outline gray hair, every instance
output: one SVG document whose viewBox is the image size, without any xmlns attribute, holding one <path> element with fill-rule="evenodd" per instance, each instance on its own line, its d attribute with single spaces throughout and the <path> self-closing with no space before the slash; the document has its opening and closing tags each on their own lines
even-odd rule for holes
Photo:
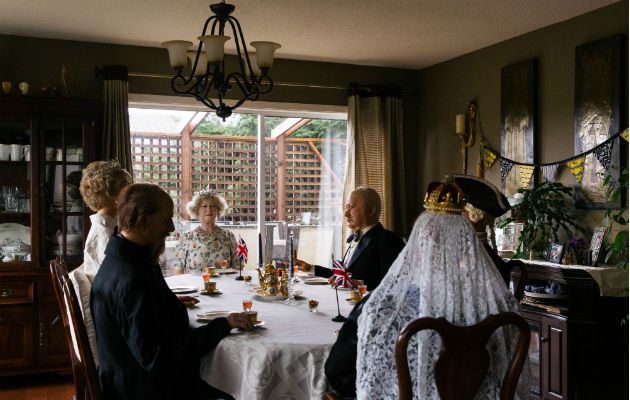
<svg viewBox="0 0 630 400">
<path fill-rule="evenodd" d="M 372 188 L 364 186 L 355 188 L 353 192 L 357 192 L 360 193 L 364 200 L 367 207 L 369 208 L 373 207 L 375 209 L 375 213 L 374 217 L 376 222 L 378 222 L 382 209 L 380 196 L 377 191 Z"/>
<path fill-rule="evenodd" d="M 211 205 L 216 206 L 219 212 L 217 217 L 223 217 L 226 213 L 228 209 L 228 205 L 225 199 L 213 190 L 202 190 L 194 195 L 191 201 L 186 205 L 186 209 L 189 215 L 193 218 L 198 218 L 198 210 L 204 200 L 209 200 Z"/>
</svg>

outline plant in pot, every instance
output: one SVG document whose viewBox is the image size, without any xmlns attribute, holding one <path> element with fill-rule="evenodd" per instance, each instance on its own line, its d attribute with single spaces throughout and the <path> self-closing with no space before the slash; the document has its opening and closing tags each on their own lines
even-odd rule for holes
<svg viewBox="0 0 630 400">
<path fill-rule="evenodd" d="M 627 218 L 628 206 L 628 202 L 623 202 L 620 208 L 608 208 L 605 213 L 603 222 L 605 227 L 604 246 L 606 252 L 605 263 L 611 262 L 615 262 L 617 267 L 627 272 L 628 270 L 628 222 Z M 628 189 L 629 177 L 629 170 L 627 166 L 618 174 L 613 173 L 619 168 L 613 165 L 606 171 L 603 184 L 606 188 L 606 194 L 609 201 L 613 204 L 617 204 Z M 614 179 L 615 174 L 618 178 Z M 615 233 L 614 237 L 611 236 Z"/>
<path fill-rule="evenodd" d="M 585 232 L 570 212 L 573 208 L 572 189 L 555 182 L 543 182 L 530 189 L 519 188 L 517 193 L 522 193 L 523 197 L 521 202 L 510 207 L 511 215 L 501 219 L 498 223 L 499 228 L 503 228 L 513 222 L 523 222 L 523 229 L 518 239 L 519 243 L 514 258 L 521 258 L 526 247 L 531 250 L 544 250 L 548 244 L 548 239 L 552 237 L 555 242 L 559 241 L 558 234 L 561 228 L 569 237 L 573 237 L 573 231 Z"/>
</svg>

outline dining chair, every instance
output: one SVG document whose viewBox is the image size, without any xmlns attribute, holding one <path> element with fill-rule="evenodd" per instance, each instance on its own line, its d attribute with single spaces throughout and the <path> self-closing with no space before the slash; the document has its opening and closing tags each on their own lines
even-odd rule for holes
<svg viewBox="0 0 630 400">
<path fill-rule="evenodd" d="M 76 400 L 101 400 L 103 396 L 99 383 L 98 376 L 85 325 L 74 287 L 68 275 L 66 263 L 60 256 L 50 262 L 50 268 L 54 288 L 60 307 L 71 357 L 72 367 L 76 391 Z"/>
<path fill-rule="evenodd" d="M 408 342 L 415 333 L 429 329 L 438 332 L 442 340 L 442 349 L 434 365 L 433 371 L 437 389 L 442 400 L 472 400 L 481 386 L 489 367 L 490 357 L 486 348 L 486 343 L 495 330 L 506 325 L 515 325 L 519 330 L 518 342 L 504 377 L 500 393 L 500 400 L 513 399 L 521 372 L 527 357 L 530 340 L 530 327 L 520 315 L 512 312 L 490 315 L 482 321 L 472 326 L 455 326 L 442 317 L 438 318 L 422 317 L 411 322 L 400 332 L 395 349 L 395 355 L 398 378 L 400 400 L 411 400 L 413 396 L 407 353 Z"/>
<path fill-rule="evenodd" d="M 520 272 L 520 276 L 517 284 L 514 290 L 514 295 L 517 300 L 522 300 L 524 294 L 524 290 L 525 284 L 528 278 L 527 270 L 524 262 L 517 259 L 513 259 L 506 263 L 506 271 L 508 271 L 507 276 L 508 279 L 506 283 L 509 288 L 509 282 L 511 278 L 511 273 L 516 267 Z"/>
</svg>

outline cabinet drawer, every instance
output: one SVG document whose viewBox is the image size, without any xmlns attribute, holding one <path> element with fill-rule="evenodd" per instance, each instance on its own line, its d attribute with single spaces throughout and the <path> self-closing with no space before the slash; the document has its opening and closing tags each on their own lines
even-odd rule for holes
<svg viewBox="0 0 630 400">
<path fill-rule="evenodd" d="M 0 305 L 5 304 L 15 304 L 32 303 L 34 296 L 34 286 L 33 282 L 7 282 L 5 283 L 0 283 Z"/>
</svg>

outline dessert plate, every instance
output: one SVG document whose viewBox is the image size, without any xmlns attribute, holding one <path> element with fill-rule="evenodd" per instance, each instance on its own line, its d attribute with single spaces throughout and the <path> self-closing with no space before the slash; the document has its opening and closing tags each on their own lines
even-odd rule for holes
<svg viewBox="0 0 630 400">
<path fill-rule="evenodd" d="M 204 295 L 208 295 L 211 296 L 215 295 L 219 295 L 223 293 L 222 291 L 218 289 L 214 291 L 210 292 L 205 290 L 206 289 L 202 289 L 201 291 L 200 289 L 200 293 Z"/>
<path fill-rule="evenodd" d="M 210 321 L 214 319 L 222 317 L 226 317 L 230 314 L 235 312 L 236 311 L 217 310 L 215 311 L 209 311 L 199 314 L 195 315 L 197 319 L 203 321 Z"/>
<path fill-rule="evenodd" d="M 170 288 L 173 293 L 175 294 L 179 294 L 192 293 L 197 291 L 198 290 L 196 287 L 190 286 L 176 286 L 178 287 L 174 287 Z"/>
<path fill-rule="evenodd" d="M 313 277 L 315 278 L 305 279 L 304 278 L 303 283 L 309 285 L 324 285 L 328 284 L 328 279 L 321 277 Z"/>
</svg>

